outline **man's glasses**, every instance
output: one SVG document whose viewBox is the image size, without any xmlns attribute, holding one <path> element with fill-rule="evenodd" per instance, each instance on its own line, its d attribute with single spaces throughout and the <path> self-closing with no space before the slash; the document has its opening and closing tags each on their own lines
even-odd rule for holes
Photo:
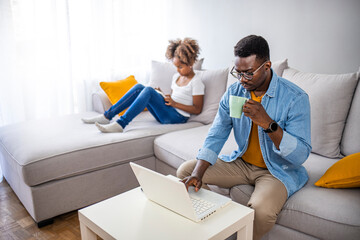
<svg viewBox="0 0 360 240">
<path fill-rule="evenodd" d="M 232 76 L 239 80 L 243 77 L 247 80 L 252 80 L 254 76 L 254 75 L 260 68 L 264 66 L 267 61 L 265 61 L 262 65 L 258 67 L 255 71 L 251 72 L 237 72 L 235 69 L 235 65 L 230 72 Z"/>
</svg>

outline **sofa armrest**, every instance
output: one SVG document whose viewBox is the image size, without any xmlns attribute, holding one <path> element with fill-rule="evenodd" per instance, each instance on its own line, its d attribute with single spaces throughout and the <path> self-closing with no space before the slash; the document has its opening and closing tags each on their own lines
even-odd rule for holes
<svg viewBox="0 0 360 240">
<path fill-rule="evenodd" d="M 111 107 L 112 105 L 109 100 L 106 94 L 102 91 L 98 91 L 92 94 L 92 102 L 93 110 L 100 113 L 103 113 Z"/>
</svg>

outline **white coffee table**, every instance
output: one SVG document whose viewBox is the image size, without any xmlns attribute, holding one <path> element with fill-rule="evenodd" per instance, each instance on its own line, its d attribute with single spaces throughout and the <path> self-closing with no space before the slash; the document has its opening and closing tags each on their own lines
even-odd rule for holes
<svg viewBox="0 0 360 240">
<path fill-rule="evenodd" d="M 201 222 L 196 223 L 148 200 L 139 187 L 80 210 L 79 215 L 82 240 L 96 240 L 98 236 L 106 240 L 109 239 L 139 240 L 150 239 L 158 240 L 165 239 L 181 240 L 188 239 L 224 239 L 237 232 L 237 239 L 242 239 L 251 240 L 253 231 L 254 210 L 239 204 L 232 202 L 225 207 L 219 210 Z"/>
</svg>

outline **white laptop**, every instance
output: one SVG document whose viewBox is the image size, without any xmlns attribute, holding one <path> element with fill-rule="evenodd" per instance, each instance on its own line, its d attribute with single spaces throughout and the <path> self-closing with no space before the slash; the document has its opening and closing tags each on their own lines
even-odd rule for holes
<svg viewBox="0 0 360 240">
<path fill-rule="evenodd" d="M 189 219 L 193 221 L 198 222 L 204 219 L 219 209 L 231 202 L 231 199 L 227 197 L 205 189 L 201 189 L 197 192 L 195 192 L 194 187 L 189 187 L 189 191 L 186 190 L 185 184 L 175 177 L 170 175 L 166 176 L 131 162 L 129 163 L 143 191 L 148 199 Z"/>
</svg>

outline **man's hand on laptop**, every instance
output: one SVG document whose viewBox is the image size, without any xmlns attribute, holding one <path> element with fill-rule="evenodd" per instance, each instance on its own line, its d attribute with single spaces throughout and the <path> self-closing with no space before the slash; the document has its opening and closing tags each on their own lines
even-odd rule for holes
<svg viewBox="0 0 360 240">
<path fill-rule="evenodd" d="M 185 177 L 185 178 L 181 180 L 184 184 L 185 184 L 187 191 L 189 186 L 194 186 L 196 192 L 201 188 L 202 184 L 202 179 L 204 174 L 206 170 L 210 165 L 210 163 L 204 160 L 198 160 L 194 169 L 191 176 Z"/>
<path fill-rule="evenodd" d="M 202 181 L 199 177 L 195 176 L 192 175 L 192 176 L 185 177 L 185 178 L 181 180 L 185 185 L 187 190 L 188 190 L 189 186 L 194 186 L 195 188 L 196 193 L 201 187 L 202 183 Z"/>
</svg>

